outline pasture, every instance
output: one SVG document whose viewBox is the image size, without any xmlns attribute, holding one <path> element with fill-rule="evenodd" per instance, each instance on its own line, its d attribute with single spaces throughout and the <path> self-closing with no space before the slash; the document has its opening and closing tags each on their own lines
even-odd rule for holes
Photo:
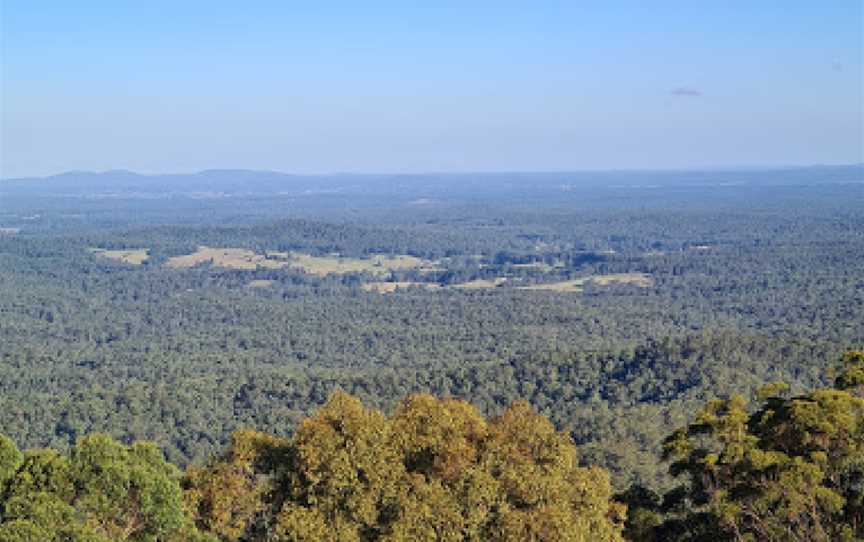
<svg viewBox="0 0 864 542">
<path fill-rule="evenodd" d="M 651 287 L 654 283 L 654 279 L 649 275 L 645 273 L 619 273 L 615 274 L 600 275 L 589 279 L 599 286 L 605 286 L 617 283 L 634 285 L 643 288 Z"/>
<path fill-rule="evenodd" d="M 291 267 L 298 268 L 311 275 L 324 276 L 331 274 L 343 274 L 364 272 L 379 276 L 386 275 L 394 270 L 403 270 L 427 268 L 431 265 L 428 261 L 412 256 L 404 255 L 391 256 L 387 255 L 374 255 L 370 258 L 349 258 L 336 255 L 326 256 L 314 256 L 307 254 L 292 252 L 288 263 Z"/>
<path fill-rule="evenodd" d="M 430 290 L 440 289 L 442 285 L 435 283 L 428 283 L 418 282 L 403 281 L 399 282 L 378 282 L 364 283 L 361 287 L 364 291 L 384 294 L 391 293 L 409 288 L 416 287 L 422 288 Z"/>
<path fill-rule="evenodd" d="M 484 289 L 489 289 L 498 287 L 505 283 L 508 279 L 499 277 L 494 279 L 479 279 L 453 285 L 452 288 L 469 290 Z"/>
<path fill-rule="evenodd" d="M 188 255 L 169 258 L 165 265 L 172 268 L 190 268 L 208 262 L 213 266 L 227 268 L 253 270 L 259 267 L 277 269 L 286 266 L 286 262 L 269 259 L 264 255 L 258 254 L 248 249 L 236 248 L 212 248 L 201 245 L 196 252 Z"/>
<path fill-rule="evenodd" d="M 618 273 L 616 274 L 607 274 L 580 278 L 564 281 L 526 286 L 519 287 L 518 289 L 536 291 L 548 291 L 574 293 L 580 293 L 584 290 L 584 285 L 589 282 L 599 286 L 607 286 L 615 284 L 628 284 L 643 288 L 651 287 L 654 283 L 653 279 L 650 275 L 643 273 Z"/>
<path fill-rule="evenodd" d="M 89 249 L 94 255 L 127 264 L 134 265 L 142 265 L 149 257 L 149 249 L 114 250 L 108 250 L 97 248 Z"/>
<path fill-rule="evenodd" d="M 266 288 L 271 286 L 274 282 L 273 280 L 261 279 L 257 279 L 249 282 L 245 285 L 249 288 Z"/>
<path fill-rule="evenodd" d="M 583 278 L 576 279 L 551 283 L 540 284 L 518 287 L 519 290 L 538 291 L 548 291 L 574 293 L 581 293 L 583 289 L 583 285 L 589 279 Z"/>
<path fill-rule="evenodd" d="M 369 258 L 357 258 L 343 257 L 337 254 L 325 256 L 314 256 L 306 253 L 269 251 L 262 255 L 248 249 L 238 248 L 215 248 L 200 246 L 197 251 L 191 254 L 169 258 L 165 265 L 174 268 L 190 268 L 203 263 L 209 263 L 214 266 L 226 268 L 252 270 L 259 268 L 277 269 L 287 267 L 303 271 L 308 274 L 323 277 L 331 274 L 368 273 L 378 276 L 385 276 L 395 270 L 419 269 L 426 271 L 433 269 L 431 262 L 413 256 L 403 255 L 374 255 Z"/>
</svg>

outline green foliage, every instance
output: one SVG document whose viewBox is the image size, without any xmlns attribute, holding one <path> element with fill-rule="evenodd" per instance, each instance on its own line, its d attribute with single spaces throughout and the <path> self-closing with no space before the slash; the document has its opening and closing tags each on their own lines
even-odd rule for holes
<svg viewBox="0 0 864 542">
<path fill-rule="evenodd" d="M 666 439 L 664 451 L 672 472 L 683 477 L 685 485 L 667 495 L 662 507 L 658 500 L 638 502 L 634 491 L 625 499 L 635 511 L 627 528 L 635 540 L 708 540 L 713 531 L 715 539 L 775 541 L 812 541 L 859 540 L 864 536 L 864 398 L 856 394 L 860 389 L 856 379 L 864 367 L 864 356 L 859 352 L 850 352 L 843 357 L 844 368 L 835 388 L 818 389 L 802 395 L 786 397 L 769 393 L 784 391 L 783 387 L 763 388 L 761 407 L 750 415 L 742 397 L 712 401 L 697 415 L 693 423 L 676 431 Z M 656 514 L 666 508 L 666 522 L 658 524 Z"/>
<path fill-rule="evenodd" d="M 847 390 L 860 396 L 864 396 L 864 352 L 858 351 L 849 351 L 843 357 L 840 373 L 835 382 L 835 388 L 843 390 Z"/>
<path fill-rule="evenodd" d="M 7 436 L 0 434 L 0 495 L 4 492 L 5 484 L 16 472 L 23 459 L 23 455 L 19 450 L 14 442 Z"/>
<path fill-rule="evenodd" d="M 95 530 L 115 540 L 146 540 L 164 538 L 183 527 L 182 493 L 179 483 L 179 472 L 165 461 L 160 451 L 151 443 L 137 443 L 129 447 L 124 446 L 105 435 L 95 434 L 79 440 L 71 455 L 71 465 L 74 472 L 77 495 L 75 506 L 78 511 L 86 515 Z"/>
<path fill-rule="evenodd" d="M 19 519 L 14 519 L 0 523 L 0 542 L 44 542 L 52 540 L 53 536 L 49 531 L 40 527 L 31 521 Z"/>
<path fill-rule="evenodd" d="M 638 485 L 614 496 L 609 474 L 601 468 L 581 466 L 574 442 L 524 401 L 516 401 L 499 415 L 488 419 L 467 402 L 418 394 L 405 397 L 390 416 L 338 391 L 314 415 L 300 421 L 293 437 L 285 439 L 246 429 L 235 432 L 226 451 L 201 467 L 190 467 L 184 475 L 166 461 L 152 442 L 124 445 L 101 433 L 81 438 L 67 456 L 48 448 L 20 452 L 10 439 L 0 436 L 5 479 L 0 491 L 0 542 L 150 542 L 423 541 L 719 541 L 855 541 L 864 538 L 864 400 L 858 387 L 843 385 L 864 366 L 864 356 L 852 351 L 844 356 L 837 386 L 793 395 L 780 383 L 759 388 L 760 407 L 752 412 L 743 396 L 709 401 L 688 425 L 673 432 L 664 441 L 663 455 L 682 484 L 663 495 Z"/>
<path fill-rule="evenodd" d="M 95 434 L 80 439 L 68 458 L 53 450 L 36 450 L 26 452 L 5 485 L 0 502 L 0 540 L 8 540 L 79 541 L 83 542 L 185 540 L 187 534 L 195 536 L 184 513 L 180 471 L 164 461 L 162 454 L 152 443 L 138 443 L 127 447 L 102 434 Z"/>
</svg>

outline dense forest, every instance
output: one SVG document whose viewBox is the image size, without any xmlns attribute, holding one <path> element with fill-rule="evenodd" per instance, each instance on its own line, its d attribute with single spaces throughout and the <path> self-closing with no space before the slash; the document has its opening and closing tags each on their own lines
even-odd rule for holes
<svg viewBox="0 0 864 542">
<path fill-rule="evenodd" d="M 864 352 L 847 352 L 832 386 L 792 396 L 786 383 L 771 383 L 758 390 L 761 406 L 750 414 L 743 396 L 711 401 L 686 425 L 664 439 L 664 457 L 680 484 L 662 496 L 638 485 L 614 496 L 608 473 L 599 467 L 582 467 L 571 438 L 520 400 L 489 421 L 467 402 L 424 395 L 407 396 L 389 417 L 338 391 L 312 417 L 302 420 L 291 438 L 282 438 L 247 429 L 235 432 L 226 451 L 183 473 L 165 461 L 154 444 L 139 442 L 126 446 L 101 433 L 79 438 L 67 455 L 46 448 L 20 452 L 14 442 L 0 434 L 0 541 L 275 541 L 452 541 L 467 540 L 558 541 L 679 540 L 852 541 L 864 538 Z"/>
<path fill-rule="evenodd" d="M 864 349 L 864 194 L 860 167 L 761 172 L 604 174 L 592 184 L 578 175 L 554 174 L 445 179 L 394 177 L 286 180 L 276 176 L 251 189 L 255 174 L 231 186 L 232 171 L 204 175 L 186 192 L 159 192 L 184 179 L 79 174 L 54 180 L 0 181 L 0 424 L 7 477 L 31 464 L 33 484 L 48 484 L 54 467 L 67 474 L 55 489 L 64 505 L 46 504 L 45 517 L 74 519 L 54 539 L 205 540 L 290 540 L 299 524 L 326 529 L 305 539 L 422 539 L 427 531 L 462 539 L 493 539 L 516 525 L 573 534 L 569 539 L 701 540 L 723 531 L 736 540 L 793 539 L 766 511 L 782 505 L 801 540 L 860 537 L 860 426 L 856 387 L 837 376 L 853 374 L 836 363 L 847 351 Z M 304 456 L 340 416 L 358 417 L 359 433 L 341 436 L 342 447 L 370 430 L 404 436 L 374 443 L 378 454 L 404 466 L 349 503 L 313 497 L 308 461 L 366 461 L 362 456 Z M 137 499 L 152 491 L 154 518 L 126 514 L 141 505 L 103 501 L 86 461 L 114 461 Z M 573 505 L 575 516 L 519 501 L 501 474 L 510 469 L 537 468 L 550 477 L 532 489 Z M 493 451 L 528 445 L 502 441 L 506 426 L 532 420 L 532 435 L 555 449 L 559 470 L 537 455 L 516 466 Z M 450 450 L 408 452 L 415 430 L 430 408 L 459 426 L 440 429 Z M 40 539 L 44 527 L 14 494 L 6 480 L 4 523 L 20 518 L 14 540 Z M 767 480 L 811 487 L 820 500 L 781 504 Z M 474 518 L 464 492 L 487 483 L 490 513 Z M 830 417 L 811 443 L 803 412 Z M 217 501 L 222 490 L 242 492 L 237 511 Z M 826 424 L 851 430 L 844 445 Z M 576 495 L 580 484 L 589 484 L 597 493 Z"/>
</svg>

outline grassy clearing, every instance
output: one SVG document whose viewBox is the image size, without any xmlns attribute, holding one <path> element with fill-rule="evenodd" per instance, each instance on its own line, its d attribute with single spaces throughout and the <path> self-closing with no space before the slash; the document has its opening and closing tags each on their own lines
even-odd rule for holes
<svg viewBox="0 0 864 542">
<path fill-rule="evenodd" d="M 413 287 L 419 287 L 431 290 L 440 289 L 442 285 L 435 283 L 428 283 L 403 281 L 405 282 L 384 282 L 364 283 L 361 287 L 364 291 L 384 294 L 388 293 L 392 293 L 402 289 Z"/>
<path fill-rule="evenodd" d="M 582 293 L 584 283 L 588 281 L 588 279 L 584 278 L 570 280 L 553 283 L 541 284 L 519 287 L 520 290 L 541 291 L 549 291 L 575 293 Z"/>
<path fill-rule="evenodd" d="M 433 263 L 413 256 L 401 255 L 396 256 L 378 255 L 363 259 L 342 257 L 338 255 L 324 256 L 314 256 L 306 253 L 269 251 L 262 255 L 251 250 L 240 248 L 215 248 L 200 246 L 195 253 L 171 258 L 165 264 L 173 268 L 189 268 L 207 262 L 214 266 L 235 269 L 253 270 L 260 267 L 274 269 L 289 267 L 300 270 L 309 274 L 322 277 L 331 274 L 343 274 L 365 272 L 378 276 L 384 276 L 395 270 L 419 269 L 427 271 L 434 270 Z"/>
<path fill-rule="evenodd" d="M 650 287 L 654 284 L 654 280 L 650 275 L 643 273 L 621 273 L 613 274 L 601 275 L 545 284 L 537 284 L 517 288 L 523 290 L 564 292 L 575 293 L 579 293 L 583 291 L 585 283 L 590 282 L 599 286 L 608 286 L 614 284 L 628 284 L 644 288 Z"/>
<path fill-rule="evenodd" d="M 644 273 L 621 273 L 617 274 L 600 275 L 590 279 L 597 285 L 604 286 L 616 283 L 629 284 L 644 288 L 653 286 L 654 282 L 653 278 L 649 275 Z"/>
<path fill-rule="evenodd" d="M 248 282 L 246 286 L 249 288 L 266 288 L 271 286 L 274 282 L 273 280 L 261 279 L 258 279 Z"/>
<path fill-rule="evenodd" d="M 512 264 L 511 267 L 515 269 L 536 269 L 543 272 L 548 272 L 552 271 L 555 267 L 549 265 L 544 262 L 531 262 L 533 263 L 517 264 Z"/>
<path fill-rule="evenodd" d="M 212 248 L 201 245 L 195 253 L 187 255 L 169 258 L 165 265 L 174 268 L 190 268 L 209 261 L 214 266 L 227 268 L 252 270 L 261 267 L 274 269 L 284 267 L 286 262 L 269 259 L 265 256 L 247 249 L 235 248 Z"/>
<path fill-rule="evenodd" d="M 452 286 L 452 288 L 473 290 L 474 289 L 488 289 L 495 288 L 505 283 L 507 279 L 501 277 L 493 279 L 480 279 L 458 284 Z"/>
<path fill-rule="evenodd" d="M 396 256 L 378 255 L 365 259 L 341 257 L 337 255 L 321 257 L 300 253 L 291 253 L 290 266 L 301 269 L 307 273 L 318 276 L 325 276 L 331 274 L 341 274 L 365 272 L 380 276 L 385 275 L 394 270 L 401 270 L 431 268 L 431 263 L 413 256 L 401 255 Z"/>
<path fill-rule="evenodd" d="M 114 260 L 123 263 L 133 265 L 142 265 L 149 257 L 149 249 L 115 250 L 108 250 L 96 248 L 93 248 L 89 251 L 98 256 Z"/>
</svg>

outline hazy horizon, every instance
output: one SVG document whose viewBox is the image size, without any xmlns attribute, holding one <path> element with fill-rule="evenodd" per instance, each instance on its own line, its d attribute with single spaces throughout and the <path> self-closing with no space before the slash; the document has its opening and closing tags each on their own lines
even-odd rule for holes
<svg viewBox="0 0 864 542">
<path fill-rule="evenodd" d="M 455 3 L 415 6 L 384 2 L 361 6 L 349 3 L 303 6 L 263 2 L 250 7 L 204 2 L 125 4 L 103 2 L 38 4 L 7 0 L 0 5 L 0 178 L 42 177 L 69 171 L 132 170 L 146 175 L 237 168 L 307 174 L 445 173 L 778 168 L 854 164 L 864 161 L 864 119 L 862 61 L 862 3 L 852 0 L 827 4 L 733 2 L 710 6 L 674 1 L 647 6 L 640 2 L 560 4 Z"/>
<path fill-rule="evenodd" d="M 30 175 L 14 177 L 0 177 L 0 181 L 27 179 L 46 179 L 76 174 L 93 175 L 128 174 L 139 176 L 186 176 L 217 172 L 236 172 L 317 177 L 348 176 L 396 176 L 407 175 L 430 176 L 441 175 L 445 176 L 478 175 L 539 174 L 626 173 L 656 173 L 719 172 L 775 171 L 823 168 L 864 167 L 864 163 L 849 163 L 819 164 L 814 163 L 802 164 L 782 164 L 758 166 L 748 165 L 733 165 L 712 167 L 680 168 L 610 168 L 547 170 L 478 170 L 428 171 L 424 170 L 412 171 L 337 171 L 301 172 L 237 167 L 197 169 L 182 171 L 137 171 L 124 168 L 117 168 L 102 170 L 68 170 L 42 175 Z"/>
</svg>

